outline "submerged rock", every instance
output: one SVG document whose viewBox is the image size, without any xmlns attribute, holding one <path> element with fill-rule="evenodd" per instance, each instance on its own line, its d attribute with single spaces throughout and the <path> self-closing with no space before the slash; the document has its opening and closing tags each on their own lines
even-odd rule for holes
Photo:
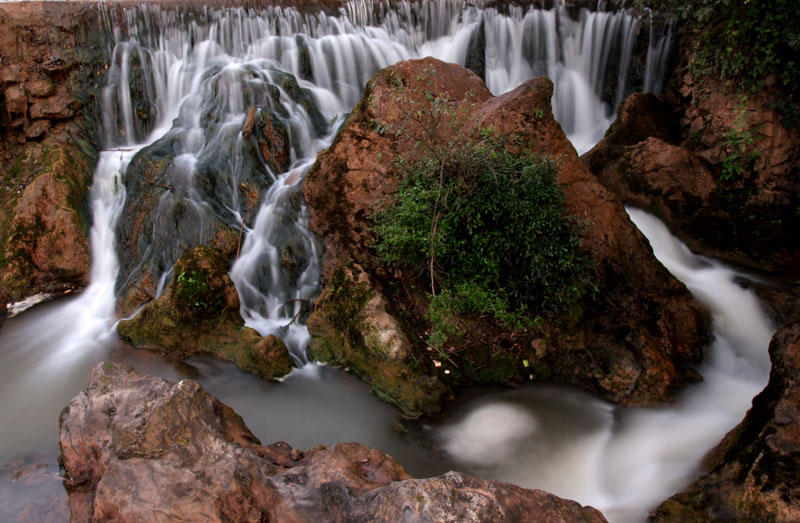
<svg viewBox="0 0 800 523">
<path fill-rule="evenodd" d="M 752 407 L 742 422 L 725 437 L 718 447 L 711 451 L 704 464 L 706 474 L 684 491 L 673 496 L 658 507 L 651 519 L 660 522 L 685 521 L 800 521 L 800 398 L 800 321 L 794 321 L 781 327 L 773 337 L 769 349 L 772 365 L 769 382 L 766 388 L 753 399 Z"/>
<path fill-rule="evenodd" d="M 239 313 L 239 300 L 235 287 L 227 274 L 224 258 L 220 252 L 210 247 L 200 246 L 181 257 L 175 266 L 174 279 L 160 297 L 147 304 L 133 319 L 119 321 L 118 333 L 137 347 L 155 348 L 174 358 L 182 359 L 196 354 L 208 353 L 231 361 L 244 370 L 269 379 L 277 378 L 288 374 L 294 365 L 286 347 L 280 339 L 274 336 L 263 337 L 255 330 L 245 327 Z"/>
<path fill-rule="evenodd" d="M 337 301 L 334 279 L 358 265 L 366 276 L 355 276 L 391 305 L 386 309 L 411 343 L 404 367 L 426 383 L 432 375 L 441 384 L 455 385 L 472 382 L 517 383 L 523 380 L 554 381 L 576 384 L 614 402 L 632 405 L 658 404 L 670 400 L 681 386 L 698 378 L 690 366 L 699 361 L 708 340 L 708 318 L 683 285 L 673 278 L 653 256 L 649 244 L 628 218 L 620 202 L 585 167 L 551 113 L 552 82 L 543 78 L 530 80 L 511 92 L 494 98 L 475 74 L 461 67 L 431 59 L 400 62 L 373 75 L 362 98 L 328 150 L 323 152 L 303 183 L 313 229 L 324 241 L 323 295 L 315 313 L 328 321 L 309 320 L 313 352 L 338 355 L 331 360 L 354 369 L 376 388 L 377 369 L 362 371 L 353 350 L 362 346 L 363 333 L 331 321 L 348 302 Z M 404 103 L 425 104 L 424 92 L 431 88 L 434 77 L 437 96 L 477 134 L 487 129 L 506 140 L 508 149 L 551 155 L 559 162 L 558 182 L 564 192 L 567 210 L 587 225 L 582 235 L 585 252 L 595 260 L 597 294 L 581 301 L 580 309 L 531 329 L 507 330 L 480 319 L 469 326 L 474 335 L 465 349 L 441 356 L 426 349 L 423 341 L 427 322 L 424 317 L 428 301 L 413 276 L 390 271 L 375 257 L 370 230 L 372 210 L 393 194 L 404 173 L 393 160 L 418 154 Z M 431 125 L 418 131 L 444 143 L 455 137 L 442 135 L 451 127 Z M 394 398 L 390 400 L 413 416 L 419 413 L 405 407 L 414 402 Z M 339 331 L 339 349 L 331 348 L 332 331 Z M 396 94 L 400 85 L 410 101 Z"/>
<path fill-rule="evenodd" d="M 115 363 L 99 363 L 91 370 L 88 389 L 72 399 L 59 417 L 61 458 L 73 521 L 104 520 L 125 521 L 332 521 L 399 520 L 476 522 L 521 520 L 605 522 L 598 510 L 542 492 L 452 472 L 435 478 L 413 481 L 398 462 L 382 452 L 354 443 L 320 446 L 301 452 L 281 442 L 262 447 L 235 412 L 205 391 L 192 379 L 176 383 L 137 374 L 131 368 Z"/>
</svg>

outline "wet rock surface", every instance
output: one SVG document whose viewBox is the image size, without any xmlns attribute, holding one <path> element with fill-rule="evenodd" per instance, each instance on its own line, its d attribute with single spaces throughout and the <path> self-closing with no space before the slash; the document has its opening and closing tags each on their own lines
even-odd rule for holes
<svg viewBox="0 0 800 523">
<path fill-rule="evenodd" d="M 581 303 L 584 313 L 571 321 L 551 321 L 535 332 L 516 333 L 505 346 L 479 346 L 452 356 L 458 368 L 496 369 L 491 374 L 481 373 L 483 382 L 510 383 L 523 379 L 574 383 L 613 401 L 626 404 L 654 404 L 668 401 L 682 384 L 697 378 L 688 366 L 700 360 L 707 337 L 707 317 L 685 289 L 655 259 L 645 239 L 630 222 L 619 201 L 584 166 L 551 113 L 552 82 L 537 78 L 500 97 L 492 97 L 478 77 L 464 68 L 430 59 L 401 63 L 378 72 L 368 84 L 366 92 L 328 150 L 320 154 L 317 163 L 305 180 L 304 193 L 310 209 L 312 226 L 326 245 L 322 286 L 331 288 L 334 277 L 356 264 L 365 272 L 369 287 L 384 295 L 391 305 L 387 310 L 403 328 L 417 358 L 406 358 L 405 367 L 424 379 L 433 376 L 445 383 L 457 384 L 459 379 L 442 376 L 443 369 L 436 370 L 420 339 L 424 336 L 426 297 L 414 288 L 413 276 L 387 272 L 371 250 L 370 217 L 372 209 L 393 193 L 402 176 L 392 159 L 417 154 L 409 133 L 395 131 L 408 123 L 405 109 L 394 90 L 399 83 L 412 97 L 430 87 L 430 74 L 435 70 L 437 95 L 457 107 L 456 112 L 479 129 L 491 129 L 508 140 L 508 148 L 521 151 L 520 143 L 533 152 L 551 155 L 560 163 L 558 182 L 565 193 L 567 210 L 588 224 L 583 234 L 584 250 L 596 261 L 597 296 Z M 325 297 L 308 323 L 314 339 L 311 350 L 330 341 L 331 327 L 342 304 Z M 350 347 L 357 346 L 364 335 L 341 329 Z M 464 370 L 464 383 L 477 379 L 478 372 Z M 375 386 L 372 376 L 380 371 L 356 371 Z M 476 330 L 486 330 L 486 325 L 477 325 Z M 350 360 L 345 365 L 358 369 Z"/>
<path fill-rule="evenodd" d="M 711 77 L 696 79 L 687 66 L 692 52 L 684 45 L 681 66 L 676 69 L 672 86 L 662 97 L 663 102 L 645 101 L 647 95 L 633 94 L 620 105 L 617 119 L 601 142 L 583 158 L 594 174 L 626 204 L 634 205 L 655 213 L 694 251 L 753 269 L 775 273 L 784 277 L 795 278 L 800 274 L 800 242 L 793 232 L 800 227 L 800 158 L 797 153 L 800 137 L 795 129 L 787 129 L 787 123 L 775 108 L 774 91 L 743 94 Z"/>
<path fill-rule="evenodd" d="M 132 369 L 116 363 L 99 363 L 90 371 L 89 388 L 73 399 L 60 415 L 60 446 L 72 521 L 112 519 L 116 521 L 181 521 L 201 519 L 211 521 L 362 521 L 369 519 L 439 521 L 507 521 L 533 518 L 538 521 L 606 521 L 597 510 L 538 491 L 454 473 L 423 480 L 413 480 L 395 460 L 382 452 L 354 443 L 315 447 L 303 452 L 279 442 L 263 447 L 234 412 L 189 379 L 176 383 L 137 374 Z"/>
<path fill-rule="evenodd" d="M 772 363 L 769 383 L 765 389 L 753 399 L 752 407 L 742 422 L 725 437 L 718 447 L 711 451 L 704 464 L 706 474 L 684 491 L 675 495 L 660 505 L 651 518 L 656 521 L 800 521 L 800 391 L 800 321 L 796 320 L 782 326 L 772 339 L 769 350 Z"/>
<path fill-rule="evenodd" d="M 103 32 L 89 29 L 97 26 L 97 13 L 93 7 L 74 8 L 68 5 L 15 3 L 0 6 L 0 109 L 0 243 L 1 252 L 0 283 L 13 301 L 41 292 L 57 294 L 87 285 L 89 265 L 87 213 L 85 201 L 96 156 L 92 128 L 99 89 L 95 77 L 105 62 L 105 46 L 94 45 Z"/>
<path fill-rule="evenodd" d="M 237 292 L 227 273 L 225 261 L 221 253 L 211 247 L 199 246 L 181 257 L 176 264 L 173 279 L 162 296 L 150 302 L 132 319 L 119 321 L 118 333 L 135 346 L 157 349 L 174 358 L 181 359 L 197 354 L 211 354 L 231 361 L 244 370 L 269 379 L 281 377 L 289 373 L 294 365 L 286 347 L 276 335 L 264 338 L 255 330 L 245 327 L 239 313 L 240 306 Z"/>
<path fill-rule="evenodd" d="M 308 327 L 315 337 L 310 349 L 311 355 L 317 360 L 348 367 L 364 379 L 378 397 L 397 406 L 406 414 L 414 417 L 436 414 L 448 392 L 444 384 L 433 377 L 417 371 L 412 365 L 414 348 L 397 319 L 388 312 L 389 305 L 381 292 L 371 285 L 368 276 L 358 264 L 353 264 L 336 270 L 330 282 L 316 302 L 317 309 L 325 312 L 311 314 L 308 320 Z"/>
<path fill-rule="evenodd" d="M 86 194 L 91 177 L 93 151 L 85 152 L 72 145 L 62 143 L 55 139 L 49 139 L 44 142 L 27 147 L 3 175 L 6 189 L 0 200 L 2 207 L 0 214 L 0 243 L 3 255 L 0 264 L 0 284 L 13 300 L 18 300 L 37 293 L 60 293 L 85 286 L 88 282 L 90 258 L 88 236 L 88 223 Z"/>
</svg>

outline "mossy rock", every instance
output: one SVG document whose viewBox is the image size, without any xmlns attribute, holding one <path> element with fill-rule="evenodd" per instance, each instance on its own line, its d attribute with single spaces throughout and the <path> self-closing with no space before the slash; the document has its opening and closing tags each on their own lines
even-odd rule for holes
<svg viewBox="0 0 800 523">
<path fill-rule="evenodd" d="M 12 299 L 20 299 L 39 292 L 57 293 L 85 286 L 88 282 L 90 258 L 88 236 L 87 197 L 93 166 L 96 160 L 95 151 L 90 147 L 86 153 L 79 144 L 49 138 L 41 143 L 28 143 L 8 171 L 2 173 L 2 191 L 0 195 L 0 282 Z"/>
<path fill-rule="evenodd" d="M 384 401 L 396 406 L 409 416 L 415 418 L 438 413 L 448 392 L 446 385 L 434 377 L 426 375 L 416 361 L 411 350 L 411 345 L 398 323 L 386 310 L 386 304 L 383 298 L 370 284 L 360 267 L 354 264 L 349 267 L 339 267 L 333 274 L 330 285 L 324 291 L 317 303 L 317 310 L 308 318 L 308 327 L 312 337 L 310 352 L 313 357 L 320 361 L 349 368 L 369 384 L 373 393 Z"/>
<path fill-rule="evenodd" d="M 239 300 L 235 288 L 226 271 L 225 259 L 220 251 L 207 246 L 199 246 L 182 256 L 175 265 L 174 278 L 162 296 L 147 304 L 135 318 L 119 322 L 118 334 L 135 346 L 157 349 L 172 357 L 180 359 L 199 354 L 210 354 L 233 362 L 243 370 L 272 380 L 288 374 L 294 366 L 285 344 L 275 336 L 262 337 L 256 330 L 245 327 L 239 313 Z"/>
</svg>

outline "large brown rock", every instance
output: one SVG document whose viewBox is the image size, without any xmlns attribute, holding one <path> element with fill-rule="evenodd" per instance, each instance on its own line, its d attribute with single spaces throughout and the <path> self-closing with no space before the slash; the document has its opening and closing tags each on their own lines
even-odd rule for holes
<svg viewBox="0 0 800 523">
<path fill-rule="evenodd" d="M 381 452 L 353 443 L 315 447 L 303 453 L 282 442 L 262 447 L 238 415 L 191 380 L 175 383 L 136 374 L 133 369 L 116 363 L 99 363 L 90 371 L 89 388 L 71 401 L 59 416 L 61 457 L 73 522 L 105 520 L 126 521 L 363 521 L 367 520 L 474 521 L 606 521 L 597 510 L 538 491 L 454 473 L 424 480 L 412 480 L 396 460 Z"/>
<path fill-rule="evenodd" d="M 719 197 L 709 210 L 726 218 L 707 228 L 702 228 L 693 233 L 688 226 L 684 237 L 693 249 L 743 265 L 786 275 L 795 280 L 800 273 L 800 240 L 794 232 L 800 228 L 800 137 L 796 127 L 788 128 L 789 123 L 776 108 L 776 99 L 785 96 L 767 80 L 768 87 L 759 92 L 739 92 L 738 85 L 725 84 L 724 80 L 711 77 L 696 78 L 688 65 L 693 56 L 688 39 L 683 43 L 680 67 L 676 69 L 671 89 L 666 92 L 666 99 L 678 116 L 683 139 L 681 145 L 705 159 L 715 175 Z"/>
<path fill-rule="evenodd" d="M 2 212 L 0 216 L 0 244 L 3 255 L 0 264 L 0 284 L 15 301 L 37 293 L 59 293 L 84 286 L 88 283 L 90 256 L 88 241 L 88 219 L 85 212 L 87 189 L 90 182 L 93 159 L 72 144 L 66 144 L 54 139 L 49 139 L 40 144 L 31 144 L 3 176 L 5 185 L 0 201 Z"/>
<path fill-rule="evenodd" d="M 674 233 L 686 239 L 691 248 L 712 254 L 711 248 L 703 247 L 711 237 L 719 236 L 719 231 L 729 227 L 731 217 L 720 209 L 718 186 L 716 179 L 708 163 L 696 154 L 682 147 L 670 144 L 658 138 L 650 137 L 638 143 L 623 148 L 618 158 L 600 169 L 597 177 L 627 205 L 631 205 L 656 214 L 668 224 Z M 720 244 L 718 239 L 712 243 Z"/>
<path fill-rule="evenodd" d="M 97 31 L 97 10 L 94 6 L 38 3 L 7 3 L 0 6 L 0 121 L 0 262 L 0 283 L 14 300 L 38 293 L 58 293 L 84 286 L 88 279 L 89 257 L 85 198 L 96 158 L 94 147 L 85 137 L 97 136 L 92 124 L 100 88 L 96 82 L 103 65 L 107 63 L 107 45 L 97 45 L 104 31 Z"/>
<path fill-rule="evenodd" d="M 653 516 L 654 521 L 800 521 L 800 321 L 795 321 L 781 327 L 772 339 L 769 349 L 772 365 L 768 386 L 753 401 L 752 407 L 742 422 L 727 435 L 719 446 L 711 452 L 704 465 L 706 474 L 684 491 L 675 495 L 660 505 Z"/>
<path fill-rule="evenodd" d="M 400 63 L 375 73 L 362 98 L 329 149 L 320 154 L 316 165 L 307 176 L 303 188 L 310 210 L 312 227 L 326 245 L 322 286 L 330 288 L 335 275 L 352 271 L 354 263 L 365 272 L 367 285 L 388 298 L 388 313 L 395 316 L 411 341 L 415 357 L 405 359 L 407 369 L 456 382 L 455 367 L 462 376 L 479 367 L 483 382 L 512 382 L 521 378 L 574 383 L 613 401 L 626 404 L 653 404 L 668 401 L 679 387 L 696 376 L 688 367 L 699 360 L 708 338 L 706 317 L 687 291 L 654 258 L 648 243 L 631 223 L 617 198 L 588 171 L 554 118 L 551 111 L 552 82 L 543 78 L 528 81 L 510 93 L 493 98 L 476 75 L 458 66 L 428 59 Z M 425 139 L 446 143 L 452 138 L 453 125 L 416 123 L 408 108 L 425 107 L 424 91 L 433 89 L 450 109 L 456 124 L 476 134 L 487 128 L 506 140 L 510 150 L 525 149 L 554 157 L 559 163 L 558 182 L 564 191 L 568 211 L 588 225 L 583 233 L 584 250 L 596 261 L 598 292 L 594 299 L 585 299 L 579 320 L 546 323 L 538 332 L 515 333 L 504 347 L 481 344 L 452 355 L 454 373 L 443 377 L 441 369 L 419 341 L 424 336 L 426 299 L 406 274 L 388 274 L 371 249 L 370 212 L 395 190 L 403 173 L 392 160 L 401 155 L 407 158 L 424 152 Z M 319 307 L 309 320 L 313 352 L 330 342 L 330 333 L 341 308 L 323 292 Z M 380 370 L 356 371 L 372 384 Z M 353 335 L 348 344 L 358 346 L 359 336 Z"/>
<path fill-rule="evenodd" d="M 597 175 L 608 165 L 614 162 L 624 153 L 626 146 L 634 145 L 649 137 L 654 137 L 670 144 L 677 144 L 680 140 L 680 132 L 669 107 L 658 99 L 654 94 L 647 92 L 639 92 L 631 94 L 622 101 L 617 109 L 617 117 L 606 132 L 604 138 L 589 151 L 581 157 L 591 172 Z"/>
<path fill-rule="evenodd" d="M 239 311 L 240 305 L 237 292 L 227 272 L 224 257 L 218 250 L 200 245 L 182 256 L 175 265 L 175 276 L 162 296 L 148 303 L 133 319 L 119 321 L 118 333 L 135 346 L 160 350 L 171 357 L 180 359 L 199 354 L 210 354 L 231 361 L 244 370 L 269 379 L 281 377 L 289 373 L 294 365 L 287 348 L 279 338 L 271 335 L 263 339 L 256 330 L 245 327 Z"/>
</svg>

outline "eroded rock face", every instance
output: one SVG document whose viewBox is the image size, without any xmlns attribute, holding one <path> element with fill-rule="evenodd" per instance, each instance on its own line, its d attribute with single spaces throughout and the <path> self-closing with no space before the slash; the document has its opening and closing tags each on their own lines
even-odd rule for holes
<svg viewBox="0 0 800 523">
<path fill-rule="evenodd" d="M 96 158 L 94 146 L 78 136 L 94 136 L 91 120 L 99 90 L 95 77 L 105 62 L 106 45 L 93 45 L 102 35 L 97 29 L 97 13 L 93 7 L 16 3 L 0 7 L 0 123 L 0 250 L 0 283 L 13 301 L 38 293 L 61 293 L 87 284 L 89 267 L 88 232 L 85 198 Z"/>
<path fill-rule="evenodd" d="M 414 348 L 400 323 L 387 311 L 388 305 L 383 295 L 371 284 L 368 276 L 359 265 L 354 263 L 344 267 L 338 268 L 316 303 L 319 312 L 312 313 L 307 324 L 315 339 L 310 348 L 311 355 L 318 360 L 350 368 L 370 384 L 371 390 L 382 399 L 397 406 L 405 413 L 413 417 L 436 414 L 448 392 L 445 385 L 435 378 L 416 371 L 413 366 Z"/>
<path fill-rule="evenodd" d="M 155 348 L 172 357 L 180 359 L 205 352 L 231 361 L 244 370 L 269 379 L 277 378 L 288 374 L 294 365 L 286 347 L 280 339 L 272 335 L 264 338 L 255 330 L 245 327 L 239 313 L 240 306 L 237 292 L 227 273 L 224 258 L 220 252 L 210 247 L 200 246 L 181 257 L 175 266 L 175 276 L 163 295 L 149 303 L 133 319 L 119 321 L 118 333 L 137 347 Z"/>
<path fill-rule="evenodd" d="M 625 203 L 651 212 L 662 218 L 681 237 L 699 236 L 699 231 L 706 231 L 705 235 L 725 229 L 731 217 L 719 210 L 719 195 L 717 181 L 707 162 L 694 153 L 682 147 L 670 144 L 658 138 L 650 137 L 638 143 L 625 147 L 618 158 L 604 167 L 598 174 L 598 178 Z"/>
<path fill-rule="evenodd" d="M 40 144 L 31 144 L 5 173 L 6 191 L 2 198 L 2 212 L 0 216 L 0 243 L 3 253 L 0 269 L 0 284 L 14 301 L 37 293 L 58 293 L 84 286 L 88 283 L 90 260 L 86 195 L 91 176 L 91 167 L 93 159 L 75 147 L 52 139 Z"/>
<path fill-rule="evenodd" d="M 794 321 L 781 327 L 773 337 L 769 349 L 772 365 L 768 386 L 753 401 L 752 407 L 742 422 L 728 434 L 719 446 L 711 452 L 705 463 L 706 474 L 687 489 L 661 504 L 652 517 L 656 521 L 800 521 L 800 395 L 800 321 Z"/>
<path fill-rule="evenodd" d="M 669 144 L 675 145 L 680 142 L 680 130 L 668 106 L 662 102 L 650 92 L 631 93 L 624 99 L 617 109 L 617 117 L 606 132 L 605 137 L 581 158 L 592 173 L 598 174 L 607 166 L 613 163 L 624 153 L 627 146 L 634 145 L 649 137 L 655 137 Z"/>
<path fill-rule="evenodd" d="M 406 368 L 456 384 L 479 379 L 484 382 L 505 383 L 527 379 L 568 382 L 582 386 L 609 400 L 626 404 L 654 404 L 668 401 L 679 387 L 697 376 L 688 367 L 700 360 L 707 337 L 707 317 L 685 289 L 654 258 L 648 243 L 631 223 L 618 200 L 585 167 L 552 115 L 551 107 L 552 83 L 545 78 L 530 80 L 508 94 L 493 98 L 479 79 L 464 68 L 430 59 L 401 63 L 378 72 L 368 84 L 364 95 L 330 148 L 319 155 L 317 163 L 305 180 L 304 191 L 310 210 L 312 226 L 325 243 L 323 287 L 331 288 L 334 276 L 356 264 L 365 272 L 369 287 L 378 290 L 392 306 L 388 309 L 411 341 L 417 359 L 406 358 Z M 587 224 L 583 235 L 584 249 L 596 261 L 598 294 L 582 303 L 583 313 L 570 321 L 549 322 L 536 332 L 512 333 L 506 347 L 478 345 L 453 356 L 457 368 L 446 378 L 433 364 L 421 341 L 424 337 L 426 297 L 414 286 L 413 276 L 387 272 L 371 251 L 370 212 L 392 193 L 403 175 L 392 159 L 418 154 L 408 128 L 408 96 L 417 104 L 424 104 L 424 91 L 435 87 L 438 96 L 455 109 L 454 114 L 476 130 L 489 129 L 505 139 L 510 150 L 521 150 L 520 144 L 533 152 L 553 156 L 559 163 L 558 182 L 564 191 L 568 211 Z M 339 307 L 329 294 L 319 305 L 315 315 L 328 317 L 326 322 L 309 319 L 313 350 L 331 340 L 330 327 Z M 452 137 L 435 135 L 451 128 L 431 126 L 423 130 L 444 143 Z M 360 338 L 351 330 L 340 331 L 350 335 L 349 347 L 357 346 Z M 408 93 L 405 98 L 396 94 L 399 85 Z M 369 382 L 370 374 L 358 372 Z M 325 353 L 337 353 L 326 346 Z"/>
<path fill-rule="evenodd" d="M 533 518 L 538 521 L 606 521 L 597 510 L 538 491 L 454 473 L 424 480 L 412 480 L 396 460 L 381 452 L 353 443 L 315 447 L 303 453 L 282 442 L 262 447 L 238 415 L 189 379 L 176 383 L 136 374 L 133 369 L 116 363 L 100 363 L 91 370 L 89 388 L 73 399 L 59 417 L 64 481 L 70 496 L 71 521 L 105 520 L 126 521 L 362 521 L 383 518 L 392 521 L 413 519 L 423 521 L 509 521 Z"/>
<path fill-rule="evenodd" d="M 686 46 L 672 87 L 663 97 L 666 104 L 644 103 L 644 95 L 632 95 L 621 105 L 617 119 L 601 142 L 583 158 L 592 171 L 627 204 L 635 205 L 659 214 L 671 229 L 695 251 L 741 265 L 795 279 L 800 273 L 800 241 L 794 231 L 800 228 L 800 158 L 797 153 L 800 142 L 800 133 L 786 128 L 782 118 L 775 108 L 772 90 L 743 94 L 709 76 L 698 82 L 687 65 L 693 56 Z M 671 130 L 677 125 L 678 134 Z"/>
</svg>

